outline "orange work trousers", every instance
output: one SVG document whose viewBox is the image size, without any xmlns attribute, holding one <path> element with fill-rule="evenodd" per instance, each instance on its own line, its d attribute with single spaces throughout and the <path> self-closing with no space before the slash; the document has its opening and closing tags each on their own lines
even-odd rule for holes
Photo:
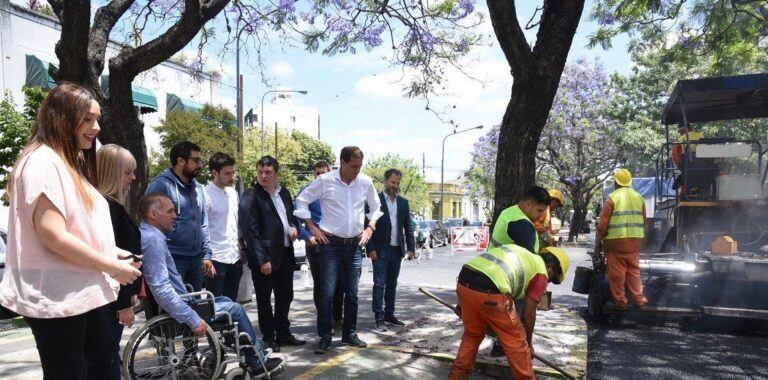
<svg viewBox="0 0 768 380">
<path fill-rule="evenodd" d="M 608 276 L 612 295 L 614 299 L 616 307 L 623 308 L 627 306 L 628 301 L 625 292 L 625 287 L 628 288 L 634 302 L 638 306 L 643 306 L 647 304 L 647 300 L 643 293 L 642 281 L 640 276 L 639 257 L 639 252 L 632 253 L 618 252 L 611 252 L 606 252 Z"/>
<path fill-rule="evenodd" d="M 457 288 L 458 299 L 461 306 L 464 331 L 458 353 L 450 372 L 449 379 L 468 379 L 470 374 L 474 371 L 476 359 L 479 347 L 486 335 L 486 329 L 489 325 L 497 335 L 507 357 L 511 374 L 514 379 L 535 379 L 532 367 L 532 357 L 528 344 L 525 330 L 509 297 L 501 294 L 489 294 L 472 290 L 459 284 Z"/>
</svg>

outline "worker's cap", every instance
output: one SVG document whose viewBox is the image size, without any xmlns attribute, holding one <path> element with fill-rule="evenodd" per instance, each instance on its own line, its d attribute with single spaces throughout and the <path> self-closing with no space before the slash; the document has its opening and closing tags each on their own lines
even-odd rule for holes
<svg viewBox="0 0 768 380">
<path fill-rule="evenodd" d="M 556 199 L 560 202 L 561 205 L 564 205 L 563 195 L 561 191 L 557 189 L 550 189 L 549 192 L 548 191 L 550 197 Z"/>
<path fill-rule="evenodd" d="M 632 176 L 629 170 L 623 168 L 618 170 L 617 170 L 614 175 L 614 179 L 617 184 L 624 187 L 628 187 L 631 186 L 632 182 Z"/>
<path fill-rule="evenodd" d="M 540 253 L 543 255 L 547 253 L 552 254 L 557 260 L 559 264 L 560 269 L 559 278 L 559 283 L 561 283 L 565 280 L 565 276 L 569 268 L 570 260 L 568 256 L 563 249 L 556 247 L 547 247 L 542 249 Z"/>
</svg>

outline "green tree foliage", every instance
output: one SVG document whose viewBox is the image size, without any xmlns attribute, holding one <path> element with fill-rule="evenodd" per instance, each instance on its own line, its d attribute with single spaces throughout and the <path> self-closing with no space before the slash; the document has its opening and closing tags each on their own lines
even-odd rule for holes
<svg viewBox="0 0 768 380">
<path fill-rule="evenodd" d="M 614 96 L 608 111 L 610 117 L 616 119 L 623 130 L 620 136 L 621 142 L 632 154 L 626 157 L 625 165 L 637 176 L 653 176 L 656 172 L 656 163 L 665 140 L 665 128 L 660 122 L 662 113 L 677 80 L 711 76 L 711 57 L 702 57 L 697 60 L 672 61 L 668 59 L 666 49 L 650 49 L 635 50 L 632 55 L 634 66 L 632 74 L 626 77 L 615 74 L 612 78 Z M 755 140 L 765 145 L 768 141 L 768 120 L 762 119 L 706 123 L 694 126 L 707 136 L 712 137 L 732 136 L 738 139 Z M 768 51 L 758 52 L 761 58 L 738 69 L 730 68 L 719 73 L 725 76 L 768 71 Z M 670 139 L 674 140 L 677 134 L 675 126 L 670 126 Z"/>
<path fill-rule="evenodd" d="M 5 92 L 3 100 L 0 103 L 0 189 L 5 189 L 7 185 L 8 177 L 12 166 L 26 143 L 28 137 L 33 125 L 40 105 L 46 94 L 42 88 L 34 87 L 24 87 L 23 90 L 25 97 L 25 101 L 23 111 L 19 112 L 9 91 Z M 7 202 L 4 198 L 3 203 Z"/>
<path fill-rule="evenodd" d="M 150 180 L 154 179 L 161 171 L 170 166 L 169 156 L 170 148 L 176 143 L 182 141 L 190 141 L 200 146 L 203 157 L 206 161 L 206 165 L 200 173 L 198 180 L 204 183 L 209 180 L 210 174 L 207 169 L 207 159 L 217 152 L 223 152 L 237 158 L 237 150 L 236 143 L 238 135 L 234 117 L 230 111 L 220 106 L 205 105 L 200 113 L 179 111 L 170 113 L 155 130 L 160 134 L 161 154 L 152 156 L 153 162 L 150 173 Z"/>
<path fill-rule="evenodd" d="M 724 75 L 735 72 L 744 72 L 746 67 L 765 61 L 765 48 L 768 26 L 768 0 L 698 0 L 694 1 L 678 0 L 652 1 L 624 0 L 602 0 L 596 2 L 591 14 L 593 19 L 597 20 L 600 28 L 590 36 L 592 46 L 599 45 L 609 47 L 613 37 L 620 33 L 628 33 L 632 39 L 631 50 L 658 50 L 659 58 L 664 61 L 686 64 L 696 62 L 708 75 Z"/>
<path fill-rule="evenodd" d="M 411 159 L 405 158 L 395 154 L 387 154 L 387 155 L 369 160 L 365 164 L 364 173 L 372 178 L 377 191 L 383 190 L 384 186 L 384 174 L 388 169 L 393 168 L 400 170 L 403 174 L 400 186 L 400 195 L 409 200 L 411 212 L 416 215 L 421 215 L 423 211 L 431 206 L 431 202 L 429 198 L 429 191 L 419 165 Z"/>
<path fill-rule="evenodd" d="M 277 158 L 280 165 L 280 183 L 290 191 L 294 197 L 300 189 L 314 179 L 313 167 L 316 162 L 323 160 L 333 165 L 335 159 L 330 145 L 320 141 L 302 132 L 296 131 L 287 131 L 279 130 L 276 139 L 274 131 L 266 130 L 264 138 L 264 154 Z M 254 128 L 245 132 L 244 157 L 244 166 L 240 166 L 239 172 L 246 184 L 250 184 L 255 178 L 257 168 L 256 163 L 261 156 L 261 138 L 260 129 Z M 276 142 L 278 147 L 277 154 L 275 150 Z"/>
</svg>

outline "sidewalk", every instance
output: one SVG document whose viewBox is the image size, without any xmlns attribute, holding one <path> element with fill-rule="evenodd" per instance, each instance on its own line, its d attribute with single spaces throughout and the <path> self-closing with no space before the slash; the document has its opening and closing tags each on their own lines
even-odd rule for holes
<svg viewBox="0 0 768 380">
<path fill-rule="evenodd" d="M 462 331 L 460 320 L 449 309 L 426 297 L 413 286 L 402 286 L 398 288 L 397 316 L 406 323 L 405 327 L 382 333 L 372 331 L 373 319 L 371 308 L 371 284 L 360 284 L 358 335 L 370 345 L 365 349 L 357 349 L 341 345 L 339 334 L 334 336 L 333 349 L 326 355 L 317 355 L 313 352 L 316 341 L 315 320 L 316 316 L 310 288 L 304 287 L 297 271 L 295 297 L 291 312 L 292 330 L 297 337 L 308 340 L 308 344 L 301 347 L 283 347 L 281 354 L 287 358 L 286 369 L 281 379 L 332 379 L 349 378 L 378 379 L 445 379 L 460 342 Z M 563 308 L 555 307 L 549 311 L 538 311 L 534 345 L 536 353 L 565 368 L 575 375 L 583 376 L 586 371 L 587 332 L 585 322 L 577 315 Z M 0 379 L 42 379 L 37 352 L 29 329 L 23 328 L 0 332 Z M 489 358 L 490 339 L 486 338 L 481 347 L 478 359 L 478 370 L 474 378 L 486 378 L 507 377 L 505 358 Z M 454 289 L 432 289 L 430 291 L 452 303 L 457 302 Z M 544 376 L 551 376 L 556 373 L 534 360 L 537 373 Z M 245 307 L 255 324 L 256 318 L 255 303 L 250 303 Z M 123 345 L 134 329 L 126 329 Z M 143 316 L 139 316 L 135 327 L 143 323 Z"/>
</svg>

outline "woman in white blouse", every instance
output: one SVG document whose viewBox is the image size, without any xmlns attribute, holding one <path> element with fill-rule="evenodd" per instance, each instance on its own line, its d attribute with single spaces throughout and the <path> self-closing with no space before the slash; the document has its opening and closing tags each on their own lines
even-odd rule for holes
<svg viewBox="0 0 768 380">
<path fill-rule="evenodd" d="M 119 285 L 131 283 L 139 276 L 138 263 L 119 259 L 127 257 L 129 253 L 116 247 L 107 202 L 92 185 L 96 180 L 95 140 L 99 130 L 100 107 L 89 90 L 76 84 L 61 83 L 48 94 L 39 111 L 30 139 L 14 165 L 8 187 L 10 206 L 7 259 L 5 275 L 0 286 L 0 304 L 24 317 L 33 332 L 46 379 L 110 378 L 113 344 L 106 320 L 108 304 L 116 300 Z"/>
</svg>

